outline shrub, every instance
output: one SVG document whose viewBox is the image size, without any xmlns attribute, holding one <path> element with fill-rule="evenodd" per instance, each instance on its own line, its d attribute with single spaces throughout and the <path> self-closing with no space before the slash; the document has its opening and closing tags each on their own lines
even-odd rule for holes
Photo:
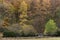
<svg viewBox="0 0 60 40">
<path fill-rule="evenodd" d="M 55 34 L 57 30 L 57 27 L 55 22 L 53 21 L 55 20 L 50 19 L 45 26 L 45 30 L 44 34 L 47 35 L 51 35 L 51 36 Z"/>
<path fill-rule="evenodd" d="M 37 36 L 37 32 L 32 25 L 24 25 L 26 26 L 22 26 L 23 36 Z"/>
<path fill-rule="evenodd" d="M 6 31 L 6 32 L 3 33 L 4 37 L 12 37 L 16 35 L 15 33 Z"/>
<path fill-rule="evenodd" d="M 22 31 L 20 34 L 16 32 L 8 31 L 4 31 L 3 33 L 3 37 L 29 37 L 38 36 L 36 35 L 34 34 L 36 33 L 31 32 L 27 34 L 26 34 Z"/>
<path fill-rule="evenodd" d="M 33 27 L 34 26 L 29 25 L 25 26 L 27 25 L 20 27 L 20 25 L 18 24 L 14 24 L 10 26 L 9 26 L 5 29 L 3 33 L 4 37 L 27 37 L 32 36 L 30 37 L 35 36 L 37 36 L 37 32 L 36 31 Z"/>
<path fill-rule="evenodd" d="M 53 34 L 56 36 L 60 36 L 60 29 L 58 29 L 56 33 L 57 34 Z"/>
<path fill-rule="evenodd" d="M 5 27 L 3 33 L 4 37 L 20 37 L 22 34 L 21 28 L 19 24 L 15 24 L 11 25 L 7 27 Z"/>
<path fill-rule="evenodd" d="M 6 31 L 4 32 L 3 33 L 4 36 L 2 37 L 18 37 L 22 35 L 17 34 L 19 33 L 8 31 Z"/>
<path fill-rule="evenodd" d="M 22 37 L 33 37 L 39 35 L 33 32 L 30 32 L 26 34 L 24 33 L 23 32 Z"/>
</svg>

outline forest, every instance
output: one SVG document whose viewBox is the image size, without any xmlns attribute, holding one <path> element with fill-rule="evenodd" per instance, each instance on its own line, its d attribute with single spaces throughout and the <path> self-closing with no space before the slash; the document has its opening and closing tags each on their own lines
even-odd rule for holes
<svg viewBox="0 0 60 40">
<path fill-rule="evenodd" d="M 23 37 L 21 36 L 25 37 L 28 36 L 26 37 L 31 36 L 60 36 L 60 0 L 0 0 L 0 32 L 3 33 L 4 38 L 5 37 Z"/>
</svg>

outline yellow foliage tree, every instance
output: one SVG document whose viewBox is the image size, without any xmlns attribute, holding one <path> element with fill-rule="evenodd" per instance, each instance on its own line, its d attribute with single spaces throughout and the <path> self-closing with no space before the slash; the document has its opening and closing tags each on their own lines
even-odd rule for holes
<svg viewBox="0 0 60 40">
<path fill-rule="evenodd" d="M 20 10 L 19 10 L 21 13 L 19 17 L 20 17 L 20 22 L 21 20 L 20 24 L 22 24 L 26 21 L 28 21 L 26 18 L 28 17 L 27 12 L 27 8 L 28 8 L 26 3 L 24 2 L 26 1 L 23 1 L 20 6 Z"/>
<path fill-rule="evenodd" d="M 21 26 L 24 33 L 25 34 L 27 35 L 29 32 L 35 32 L 35 31 L 32 25 L 29 24 L 29 20 L 27 19 L 28 17 L 27 11 L 28 7 L 27 3 L 24 1 L 22 1 L 20 7 L 20 11 L 19 9 L 20 13 L 20 17 L 19 15 L 20 19 L 20 26 Z"/>
</svg>

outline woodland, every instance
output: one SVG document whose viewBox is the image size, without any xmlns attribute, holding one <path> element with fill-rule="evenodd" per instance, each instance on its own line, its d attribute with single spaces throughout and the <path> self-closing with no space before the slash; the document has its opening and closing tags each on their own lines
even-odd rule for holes
<svg viewBox="0 0 60 40">
<path fill-rule="evenodd" d="M 60 36 L 60 0 L 0 0 L 0 32 L 3 33 L 4 37 L 23 37 L 21 36 L 25 37 L 28 36 L 26 37 L 31 36 L 35 36 L 42 35 L 47 36 L 45 35 L 50 36 Z"/>
</svg>

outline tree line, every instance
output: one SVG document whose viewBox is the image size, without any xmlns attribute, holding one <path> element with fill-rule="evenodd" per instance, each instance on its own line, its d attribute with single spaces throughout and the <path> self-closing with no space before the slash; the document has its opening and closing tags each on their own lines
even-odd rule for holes
<svg viewBox="0 0 60 40">
<path fill-rule="evenodd" d="M 28 31 L 25 29 L 28 29 L 28 27 L 33 27 L 37 32 L 42 33 L 43 33 L 45 29 L 45 25 L 47 22 L 48 21 L 50 20 L 48 19 L 53 19 L 56 23 L 57 26 L 60 27 L 60 1 L 58 0 L 0 0 L 0 19 L 2 22 L 1 21 L 2 24 L 1 25 L 6 28 L 11 25 L 15 24 L 19 24 L 21 28 L 22 26 L 22 29 Z"/>
</svg>

